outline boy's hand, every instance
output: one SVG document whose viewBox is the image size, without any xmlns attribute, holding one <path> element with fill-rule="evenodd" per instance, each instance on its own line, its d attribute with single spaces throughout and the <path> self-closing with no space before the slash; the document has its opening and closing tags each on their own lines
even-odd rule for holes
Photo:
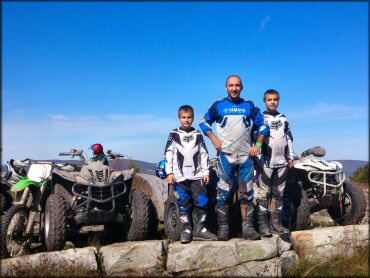
<svg viewBox="0 0 370 278">
<path fill-rule="evenodd" d="M 210 177 L 209 176 L 205 176 L 204 175 L 203 180 L 206 185 L 209 184 L 210 180 Z"/>
<path fill-rule="evenodd" d="M 167 177 L 167 180 L 170 185 L 174 185 L 176 183 L 176 179 L 174 175 L 173 174 L 169 174 Z"/>
<path fill-rule="evenodd" d="M 289 169 L 290 169 L 294 167 L 294 160 L 290 160 L 288 161 Z"/>
</svg>

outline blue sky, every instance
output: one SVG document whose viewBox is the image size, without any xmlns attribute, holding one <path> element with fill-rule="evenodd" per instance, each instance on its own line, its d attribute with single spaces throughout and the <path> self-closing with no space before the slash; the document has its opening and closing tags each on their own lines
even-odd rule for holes
<svg viewBox="0 0 370 278">
<path fill-rule="evenodd" d="M 226 97 L 225 78 L 232 74 L 240 75 L 244 84 L 243 97 L 251 100 L 263 111 L 265 106 L 262 100 L 264 91 L 273 88 L 281 92 L 280 110 L 289 118 L 294 138 L 295 153 L 299 154 L 307 148 L 320 145 L 327 149 L 326 159 L 345 159 L 368 160 L 369 145 L 368 132 L 369 19 L 368 2 L 206 2 L 2 2 L 2 163 L 11 158 L 56 159 L 60 151 L 67 151 L 72 148 L 88 149 L 89 145 L 100 141 L 106 148 L 143 161 L 154 162 L 161 160 L 169 131 L 179 126 L 176 109 L 183 104 L 191 104 L 195 109 L 194 127 L 198 128 L 200 119 L 214 101 Z M 215 152 L 210 141 L 206 138 L 210 156 L 214 158 Z"/>
</svg>

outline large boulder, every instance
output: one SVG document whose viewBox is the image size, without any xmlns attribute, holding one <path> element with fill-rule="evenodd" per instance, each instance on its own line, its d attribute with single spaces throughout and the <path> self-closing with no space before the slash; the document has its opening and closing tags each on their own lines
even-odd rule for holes
<svg viewBox="0 0 370 278">
<path fill-rule="evenodd" d="M 109 276 L 153 276 L 160 275 L 163 271 L 163 266 L 165 257 L 163 256 L 164 250 L 163 241 L 152 240 L 150 241 L 117 243 L 103 247 L 99 250 L 102 256 L 104 272 Z"/>
<path fill-rule="evenodd" d="M 293 249 L 301 256 L 311 259 L 313 258 L 328 257 L 339 254 L 346 254 L 350 256 L 354 252 L 354 247 L 363 246 L 368 246 L 369 240 L 368 226 L 366 223 L 362 225 L 354 225 L 319 228 L 313 230 L 297 231 L 291 233 L 291 240 L 293 245 Z"/>
<path fill-rule="evenodd" d="M 71 249 L 57 252 L 59 251 L 45 253 L 41 253 L 1 260 L 1 277 L 36 277 L 45 276 L 43 277 L 52 276 L 68 277 L 83 276 L 97 276 L 99 275 L 96 257 L 96 248 L 92 247 L 85 248 Z"/>
<path fill-rule="evenodd" d="M 279 255 L 279 247 L 277 243 L 278 236 L 274 235 L 273 237 L 255 241 L 251 241 L 238 238 L 235 238 L 228 241 L 194 241 L 189 244 L 184 245 L 177 242 L 170 244 L 169 247 L 167 261 L 167 271 L 174 274 L 179 273 L 188 272 L 193 274 L 210 273 L 233 267 L 252 261 L 261 261 L 271 259 Z"/>
</svg>

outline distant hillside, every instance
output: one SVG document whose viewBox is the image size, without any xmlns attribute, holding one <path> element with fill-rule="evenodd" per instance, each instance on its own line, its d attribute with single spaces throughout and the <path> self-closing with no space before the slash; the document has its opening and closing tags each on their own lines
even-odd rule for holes
<svg viewBox="0 0 370 278">
<path fill-rule="evenodd" d="M 338 160 L 339 162 L 343 164 L 344 170 L 346 174 L 347 179 L 348 178 L 359 168 L 363 166 L 367 163 L 367 161 L 355 160 Z M 151 163 L 138 160 L 133 160 L 136 162 L 140 169 L 142 173 L 150 174 L 155 175 L 155 171 L 156 165 L 155 163 Z M 127 165 L 131 161 L 127 159 L 123 159 L 122 165 L 112 165 L 110 166 L 116 169 L 127 169 Z M 75 164 L 75 165 L 79 163 L 79 160 L 52 160 L 55 162 L 62 162 L 66 163 Z M 6 165 L 2 165 L 1 170 L 1 171 L 5 171 L 6 169 Z"/>
<path fill-rule="evenodd" d="M 346 176 L 348 178 L 359 168 L 364 166 L 369 161 L 353 160 L 337 160 L 343 165 Z"/>
<path fill-rule="evenodd" d="M 137 164 L 140 169 L 141 173 L 156 175 L 155 174 L 156 163 L 151 163 L 138 160 L 132 160 Z M 124 158 L 121 165 L 116 164 L 112 165 L 111 161 L 109 162 L 112 169 L 113 168 L 119 170 L 123 169 L 127 169 L 127 165 L 132 161 Z M 66 163 L 74 165 L 78 165 L 80 166 L 82 165 L 80 161 L 78 160 L 44 160 L 47 161 L 52 161 L 56 163 Z M 1 172 L 6 171 L 6 165 L 2 165 L 1 168 Z"/>
</svg>

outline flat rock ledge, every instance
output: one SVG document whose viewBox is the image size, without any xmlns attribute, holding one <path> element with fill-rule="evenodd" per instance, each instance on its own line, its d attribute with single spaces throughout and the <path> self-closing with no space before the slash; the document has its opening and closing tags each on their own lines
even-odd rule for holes
<svg viewBox="0 0 370 278">
<path fill-rule="evenodd" d="M 91 247 L 65 250 L 58 252 L 41 253 L 14 258 L 1 260 L 1 276 L 11 277 L 28 276 L 62 276 L 66 277 L 87 276 L 112 276 L 116 277 L 149 276 L 197 276 L 230 277 L 240 276 L 255 277 L 265 276 L 274 277 L 281 277 L 303 256 L 330 256 L 344 250 L 348 253 L 356 246 L 362 246 L 367 245 L 369 240 L 368 225 L 361 225 L 341 226 L 302 231 L 292 232 L 291 240 L 277 236 L 256 241 L 252 241 L 236 238 L 224 242 L 212 241 L 194 241 L 188 244 L 181 244 L 177 242 L 170 243 L 166 240 L 152 240 L 148 241 L 115 243 L 98 249 Z"/>
<path fill-rule="evenodd" d="M 360 225 L 337 226 L 328 228 L 318 228 L 313 230 L 297 231 L 291 233 L 291 240 L 293 245 L 293 249 L 302 257 L 310 259 L 317 259 L 325 257 L 330 257 L 339 254 L 344 254 L 348 256 L 351 256 L 356 247 L 369 246 L 369 228 L 368 224 L 362 224 Z"/>
<path fill-rule="evenodd" d="M 98 261 L 96 257 L 97 253 L 96 248 L 92 247 L 85 247 L 87 248 L 70 249 L 61 251 L 40 253 L 7 259 L 1 260 L 1 277 L 37 277 L 58 276 L 65 277 L 88 276 L 92 277 L 99 275 L 98 266 Z"/>
</svg>

